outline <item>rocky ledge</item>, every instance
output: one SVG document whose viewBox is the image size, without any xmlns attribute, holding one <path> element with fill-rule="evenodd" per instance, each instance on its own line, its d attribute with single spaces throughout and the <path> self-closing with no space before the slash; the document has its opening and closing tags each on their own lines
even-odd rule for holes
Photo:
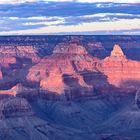
<svg viewBox="0 0 140 140">
<path fill-rule="evenodd" d="M 27 101 L 25 100 L 27 99 L 21 98 L 6 98 L 2 100 L 0 100 L 0 119 L 8 118 L 13 117 L 11 118 L 16 117 L 29 116 L 33 115 L 33 113 L 31 107 Z"/>
</svg>

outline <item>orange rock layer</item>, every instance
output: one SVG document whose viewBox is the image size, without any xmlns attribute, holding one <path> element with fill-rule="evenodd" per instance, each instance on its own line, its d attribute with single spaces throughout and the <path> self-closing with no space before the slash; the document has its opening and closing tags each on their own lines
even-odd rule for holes
<svg viewBox="0 0 140 140">
<path fill-rule="evenodd" d="M 63 43 L 55 48 L 52 55 L 43 58 L 36 64 L 29 69 L 26 78 L 27 81 L 33 83 L 39 83 L 39 90 L 43 91 L 47 93 L 53 93 L 61 95 L 66 94 L 71 97 L 92 96 L 97 88 L 101 91 L 113 91 L 117 90 L 113 87 L 130 88 L 130 86 L 134 88 L 138 88 L 140 84 L 139 85 L 140 77 L 140 62 L 127 59 L 119 45 L 115 45 L 111 53 L 111 55 L 102 60 L 101 60 L 90 55 L 88 53 L 83 46 L 77 45 L 75 43 L 65 46 Z M 12 92 L 13 95 L 17 94 L 17 90 L 8 90 L 8 92 Z M 22 78 L 22 74 L 23 70 L 20 70 L 19 73 L 21 80 Z M 0 77 L 3 78 L 2 72 Z"/>
</svg>

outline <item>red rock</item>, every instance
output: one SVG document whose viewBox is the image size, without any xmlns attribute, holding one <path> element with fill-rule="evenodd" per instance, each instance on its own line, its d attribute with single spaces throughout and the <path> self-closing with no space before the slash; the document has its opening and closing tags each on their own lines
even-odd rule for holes
<svg viewBox="0 0 140 140">
<path fill-rule="evenodd" d="M 17 96 L 21 96 L 22 98 L 22 95 L 19 95 L 23 93 L 26 94 L 30 93 L 30 96 L 33 96 L 38 93 L 36 93 L 37 91 L 37 89 L 28 88 L 19 83 L 20 84 L 17 84 L 10 89 L 4 90 L 0 90 L 0 94 L 3 94 Z"/>
<path fill-rule="evenodd" d="M 58 45 L 57 45 L 53 52 L 53 54 L 62 54 L 60 53 L 67 54 L 75 54 L 79 55 L 77 54 L 82 55 L 82 54 L 85 55 L 83 54 L 88 54 L 88 53 L 84 47 L 80 45 L 75 44 L 77 43 L 72 43 L 66 46 L 66 45 L 62 43 Z"/>
<path fill-rule="evenodd" d="M 111 57 L 125 57 L 125 56 L 120 46 L 116 44 L 115 44 L 112 51 L 111 52 Z"/>
<path fill-rule="evenodd" d="M 52 55 L 43 58 L 36 64 L 30 68 L 25 80 L 31 83 L 36 83 L 40 85 L 39 90 L 44 91 L 47 93 L 54 93 L 60 95 L 68 94 L 66 95 L 70 98 L 73 98 L 83 96 L 89 96 L 93 95 L 93 90 L 95 87 L 102 90 L 101 92 L 103 93 L 111 91 L 114 92 L 118 92 L 118 88 L 113 88 L 113 86 L 127 88 L 133 84 L 136 89 L 136 84 L 132 83 L 132 81 L 140 81 L 140 71 L 139 73 L 140 66 L 140 62 L 127 59 L 119 45 L 115 45 L 112 52 L 111 52 L 110 56 L 106 57 L 105 59 L 101 60 L 90 55 L 87 52 L 83 46 L 77 45 L 74 42 L 69 45 L 59 44 L 54 50 Z M 23 93 L 28 91 L 23 88 L 16 87 L 13 88 L 6 91 L 10 94 L 16 95 L 20 88 Z M 23 81 L 23 74 L 26 75 L 25 71 L 21 69 L 15 73 L 19 78 L 19 80 Z M 37 90 L 38 87 L 33 87 Z M 5 91 L 0 91 L 3 92 Z"/>
<path fill-rule="evenodd" d="M 3 63 L 9 63 L 9 61 L 13 63 L 13 60 L 9 60 L 12 58 L 13 59 L 15 57 L 25 58 L 23 57 L 32 59 L 32 62 L 38 62 L 40 60 L 37 54 L 38 53 L 36 49 L 32 46 L 0 46 L 0 56 L 2 59 L 0 62 L 3 61 L 5 62 Z"/>
<path fill-rule="evenodd" d="M 46 90 L 50 92 L 55 92 L 53 93 L 61 94 L 65 93 L 65 91 L 71 92 L 73 88 L 80 90 L 80 87 L 82 88 L 92 89 L 92 86 L 86 84 L 83 78 L 79 73 L 79 72 L 87 70 L 92 70 L 94 66 L 93 65 L 93 59 L 89 54 L 88 56 L 87 52 L 84 47 L 80 46 L 76 46 L 76 44 L 71 44 L 70 46 L 66 46 L 60 45 L 56 47 L 51 56 L 44 58 L 38 64 L 34 66 L 29 70 L 29 74 L 27 75 L 27 79 L 31 81 L 41 82 L 40 83 L 40 87 L 42 90 Z M 62 77 L 65 75 L 67 75 L 71 77 L 76 80 L 79 87 L 75 86 L 71 87 L 64 82 L 64 78 Z M 83 95 L 82 91 L 78 91 L 81 92 Z"/>
<path fill-rule="evenodd" d="M 111 51 L 111 55 L 103 60 L 102 65 L 102 71 L 103 71 L 105 75 L 107 75 L 109 83 L 114 85 L 118 87 L 123 85 L 125 86 L 127 85 L 123 83 L 126 83 L 128 81 L 139 81 L 140 79 L 140 71 L 139 73 L 140 66 L 140 62 L 131 60 L 129 59 L 127 59 L 122 50 L 120 47 L 121 46 L 115 45 L 112 52 Z"/>
</svg>

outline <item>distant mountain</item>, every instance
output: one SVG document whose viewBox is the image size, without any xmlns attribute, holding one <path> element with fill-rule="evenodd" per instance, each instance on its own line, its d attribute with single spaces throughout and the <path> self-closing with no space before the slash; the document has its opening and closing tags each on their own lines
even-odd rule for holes
<svg viewBox="0 0 140 140">
<path fill-rule="evenodd" d="M 76 43 L 85 47 L 89 53 L 90 53 L 94 56 L 101 57 L 99 58 L 104 58 L 109 55 L 110 51 L 111 51 L 114 44 L 118 44 L 121 45 L 122 48 L 127 57 L 136 60 L 140 60 L 139 52 L 140 50 L 139 45 L 140 47 L 140 36 L 134 36 L 128 35 L 130 36 L 116 35 L 118 36 L 112 35 L 88 35 L 64 35 L 62 36 L 0 36 L 0 46 L 32 46 L 36 49 L 38 53 L 37 54 L 42 57 L 47 55 L 52 54 L 53 51 L 56 45 L 60 43 L 65 43 L 67 44 L 72 42 L 76 42 Z"/>
</svg>

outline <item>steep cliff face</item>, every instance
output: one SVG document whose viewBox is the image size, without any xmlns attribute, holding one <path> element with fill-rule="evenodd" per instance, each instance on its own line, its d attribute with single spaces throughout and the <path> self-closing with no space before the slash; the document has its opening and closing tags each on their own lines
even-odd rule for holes
<svg viewBox="0 0 140 140">
<path fill-rule="evenodd" d="M 1 66 L 0 68 L 0 81 L 3 77 L 3 73 L 2 75 Z"/>
<path fill-rule="evenodd" d="M 107 75 L 109 83 L 119 87 L 120 86 L 125 86 L 128 84 L 133 86 L 137 86 L 138 85 L 134 84 L 135 81 L 139 81 L 140 79 L 140 70 L 139 72 L 140 66 L 140 62 L 131 60 L 127 58 L 126 57 L 123 52 L 120 46 L 119 45 L 115 45 L 112 52 L 110 56 L 105 58 L 102 63 L 102 69 L 105 75 Z"/>
<path fill-rule="evenodd" d="M 83 46 L 78 45 L 74 43 L 69 44 L 71 45 L 65 46 L 65 44 L 60 44 L 54 49 L 53 54 L 49 56 L 44 58 L 37 64 L 30 69 L 27 76 L 27 80 L 40 83 L 40 89 L 49 92 L 59 94 L 67 94 L 71 96 L 72 93 L 74 97 L 76 97 L 89 95 L 93 95 L 93 89 L 94 87 L 102 92 L 101 87 L 104 92 L 110 92 L 108 91 L 116 92 L 115 87 L 136 88 L 139 86 L 134 82 L 140 80 L 140 74 L 139 70 L 140 66 L 140 62 L 127 59 L 119 45 L 115 45 L 110 55 L 102 60 L 90 56 Z"/>
<path fill-rule="evenodd" d="M 66 44 L 62 43 L 61 43 L 57 45 L 53 52 L 53 54 L 62 54 L 60 53 L 65 54 L 71 54 L 71 55 L 76 54 L 79 55 L 77 54 L 82 55 L 88 54 L 88 53 L 84 47 L 80 45 L 78 45 L 75 43 L 70 43 L 70 44 L 66 46 Z"/>
<path fill-rule="evenodd" d="M 6 63 L 15 63 L 14 57 L 15 58 L 16 57 L 25 58 L 29 58 L 33 61 L 31 62 L 34 62 L 38 61 L 39 58 L 37 54 L 38 53 L 37 50 L 38 49 L 36 49 L 32 46 L 0 46 L 0 56 L 1 58 L 0 62 L 5 64 Z"/>
<path fill-rule="evenodd" d="M 74 41 L 58 44 L 54 50 L 52 55 L 43 58 L 36 64 L 30 63 L 29 65 L 24 63 L 16 67 L 21 61 L 31 53 L 34 53 L 34 50 L 28 52 L 28 50 L 24 51 L 20 50 L 19 53 L 15 51 L 5 57 L 2 54 L 4 50 L 1 52 L 2 58 L 0 61 L 2 67 L 0 75 L 0 133 L 0 140 L 15 140 L 15 138 L 25 140 L 46 140 L 59 139 L 63 140 L 72 139 L 80 140 L 85 139 L 91 140 L 96 139 L 136 139 L 134 138 L 140 139 L 139 131 L 140 129 L 140 96 L 140 91 L 136 91 L 135 89 L 139 89 L 140 83 L 140 62 L 131 60 L 126 57 L 123 47 L 115 45 L 109 56 L 102 60 L 89 55 L 86 49 L 95 52 L 99 49 L 101 53 L 104 50 L 101 44 L 94 44 L 89 43 L 89 46 L 84 47 Z M 94 45 L 98 47 L 93 51 L 91 50 Z M 50 42 L 54 45 L 54 37 Z M 42 52 L 46 46 L 43 43 Z M 113 42 L 110 41 L 105 41 L 109 44 Z M 20 52 L 24 53 L 26 55 L 20 55 Z M 87 39 L 84 45 L 89 41 Z M 28 101 L 24 99 L 23 98 L 29 99 Z M 3 67 L 4 65 L 9 67 Z M 118 135 L 118 137 L 114 138 L 114 137 Z"/>
<path fill-rule="evenodd" d="M 125 56 L 120 46 L 116 44 L 115 44 L 112 51 L 111 52 L 111 57 L 114 57 L 125 58 Z"/>
<path fill-rule="evenodd" d="M 33 89 L 37 96 L 38 92 L 47 93 L 51 94 L 51 93 L 60 95 L 64 95 L 69 96 L 66 98 L 72 98 L 84 96 L 89 96 L 93 95 L 93 89 L 97 89 L 101 92 L 106 92 L 110 91 L 115 92 L 116 90 L 113 86 L 119 87 L 123 87 L 127 88 L 133 86 L 132 88 L 137 88 L 140 84 L 137 82 L 140 78 L 140 71 L 139 73 L 140 64 L 138 61 L 134 61 L 127 58 L 124 54 L 120 46 L 119 45 L 115 45 L 109 57 L 108 55 L 105 59 L 101 60 L 90 55 L 88 53 L 84 47 L 75 43 L 66 44 L 60 43 L 62 44 L 58 44 L 54 50 L 52 55 L 42 58 L 39 63 L 36 64 L 30 68 L 30 66 L 26 68 L 23 67 L 15 71 L 14 75 L 17 75 L 17 78 L 11 78 L 14 82 L 18 81 L 23 82 L 28 81 L 28 83 L 32 85 Z M 6 93 L 14 95 L 17 95 L 19 91 L 17 88 L 12 88 L 5 91 L 4 90 L 0 91 L 2 93 Z M 26 88 L 21 88 L 22 90 L 20 93 L 26 93 L 24 92 L 32 93 L 31 89 L 24 90 Z M 5 77 L 1 82 L 2 85 L 7 82 Z M 30 92 L 27 91 L 30 90 Z M 3 79 L 3 74 L 2 77 Z"/>
<path fill-rule="evenodd" d="M 87 91 L 92 91 L 92 86 L 88 85 L 84 80 L 80 73 L 86 71 L 86 70 L 91 71 L 92 71 L 94 67 L 93 62 L 94 62 L 93 57 L 89 56 L 87 52 L 84 47 L 80 46 L 75 45 L 77 44 L 72 44 L 68 46 L 64 46 L 63 43 L 55 48 L 52 55 L 42 59 L 38 64 L 34 66 L 30 69 L 28 74 L 27 77 L 28 80 L 36 82 L 40 82 L 40 87 L 42 90 L 46 90 L 54 93 L 63 94 L 66 92 L 76 94 L 88 94 L 90 93 L 81 92 L 87 89 Z M 72 86 L 72 83 L 76 83 L 74 84 Z"/>
</svg>

